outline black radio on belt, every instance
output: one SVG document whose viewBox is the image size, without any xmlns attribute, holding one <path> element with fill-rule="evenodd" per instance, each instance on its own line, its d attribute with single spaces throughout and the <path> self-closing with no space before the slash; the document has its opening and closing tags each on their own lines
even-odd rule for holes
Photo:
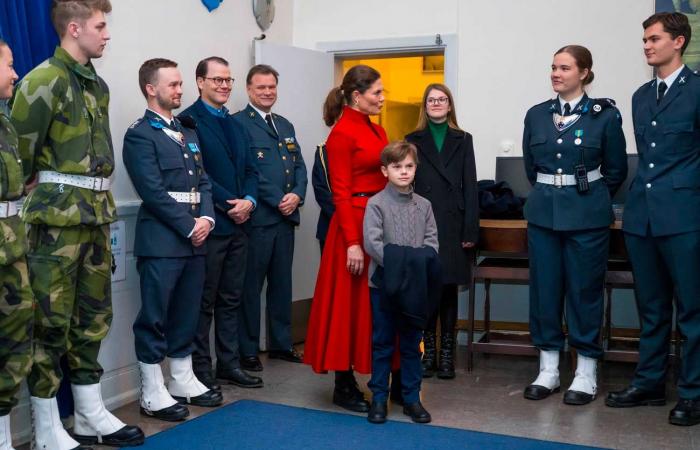
<svg viewBox="0 0 700 450">
<path fill-rule="evenodd" d="M 589 189 L 589 184 L 588 180 L 587 171 L 585 164 L 579 164 L 574 167 L 574 176 L 575 178 L 577 191 L 580 193 L 586 193 Z"/>
</svg>

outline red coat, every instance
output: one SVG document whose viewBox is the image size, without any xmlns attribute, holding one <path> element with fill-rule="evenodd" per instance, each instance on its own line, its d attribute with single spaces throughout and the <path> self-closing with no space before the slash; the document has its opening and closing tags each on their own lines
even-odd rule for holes
<svg viewBox="0 0 700 450">
<path fill-rule="evenodd" d="M 351 245 L 363 245 L 363 219 L 368 196 L 352 196 L 358 193 L 376 194 L 386 186 L 386 180 L 381 172 L 380 152 L 388 143 L 385 131 L 381 126 L 371 123 L 367 116 L 345 106 L 342 116 L 331 131 L 326 143 L 328 160 L 330 185 L 336 210 L 331 220 L 317 279 L 304 350 L 304 362 L 311 365 L 315 372 L 338 371 L 352 369 L 365 374 L 371 373 L 372 326 L 367 272 L 369 257 L 365 254 L 364 270 L 360 276 L 351 275 L 346 268 L 347 250 Z"/>
</svg>

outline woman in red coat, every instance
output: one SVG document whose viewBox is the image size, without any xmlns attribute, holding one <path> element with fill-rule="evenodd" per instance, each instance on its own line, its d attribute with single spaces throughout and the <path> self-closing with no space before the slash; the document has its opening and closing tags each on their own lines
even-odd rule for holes
<svg viewBox="0 0 700 450">
<path fill-rule="evenodd" d="M 328 126 L 334 125 L 326 142 L 330 183 L 336 211 L 331 220 L 318 274 L 306 339 L 304 362 L 311 365 L 316 373 L 336 371 L 333 403 L 355 412 L 367 412 L 370 406 L 359 389 L 352 370 L 365 374 L 371 373 L 372 320 L 367 275 L 368 257 L 363 249 L 363 221 L 366 203 L 371 196 L 384 188 L 386 181 L 381 172 L 380 153 L 388 142 L 384 128 L 370 122 L 369 115 L 379 114 L 384 102 L 383 86 L 378 71 L 366 65 L 358 65 L 351 68 L 344 77 L 341 85 L 331 90 L 324 105 L 324 120 Z"/>
</svg>

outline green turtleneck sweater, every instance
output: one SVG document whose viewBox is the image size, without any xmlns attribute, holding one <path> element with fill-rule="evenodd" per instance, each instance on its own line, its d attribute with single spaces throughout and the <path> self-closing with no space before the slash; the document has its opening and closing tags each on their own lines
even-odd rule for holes
<svg viewBox="0 0 700 450">
<path fill-rule="evenodd" d="M 433 138 L 436 147 L 439 153 L 442 151 L 443 144 L 447 133 L 448 125 L 447 121 L 440 123 L 435 123 L 428 119 L 428 127 Z"/>
</svg>

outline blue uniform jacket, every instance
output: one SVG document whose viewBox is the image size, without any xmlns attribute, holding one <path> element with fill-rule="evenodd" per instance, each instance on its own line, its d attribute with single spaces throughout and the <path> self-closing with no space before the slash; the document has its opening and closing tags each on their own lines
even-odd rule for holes
<svg viewBox="0 0 700 450">
<path fill-rule="evenodd" d="M 162 128 L 166 126 L 164 121 L 156 114 L 148 110 L 144 116 L 129 127 L 125 135 L 122 155 L 125 166 L 135 188 L 143 201 L 137 217 L 134 255 L 140 257 L 183 257 L 206 254 L 206 245 L 194 247 L 188 237 L 195 225 L 195 218 L 202 216 L 214 217 L 214 213 L 211 195 L 211 186 L 204 170 L 196 131 L 180 126 L 184 138 L 183 147 L 165 134 Z M 201 192 L 201 201 L 199 205 L 176 202 L 167 192 Z"/>
<path fill-rule="evenodd" d="M 217 235 L 231 235 L 238 225 L 228 216 L 227 211 L 232 207 L 226 201 L 249 196 L 257 201 L 258 193 L 258 170 L 252 155 L 246 131 L 229 115 L 223 118 L 216 117 L 208 111 L 200 98 L 192 105 L 181 113 L 180 117 L 190 116 L 196 123 L 196 131 L 201 148 L 205 169 L 212 187 L 212 194 L 216 216 L 216 227 L 211 233 Z M 244 229 L 250 224 L 249 220 L 243 224 Z"/>
<path fill-rule="evenodd" d="M 245 109 L 233 115 L 234 119 L 247 131 L 253 156 L 256 161 L 259 173 L 258 204 L 252 216 L 252 226 L 266 226 L 275 224 L 283 220 L 287 220 L 295 225 L 300 224 L 300 214 L 298 209 L 288 216 L 283 216 L 277 207 L 285 194 L 294 193 L 300 197 L 303 205 L 307 186 L 307 172 L 298 142 L 297 142 L 293 125 L 283 117 L 273 113 L 272 117 L 279 134 L 275 135 L 266 122 L 249 104 Z"/>
<path fill-rule="evenodd" d="M 312 184 L 316 201 L 321 208 L 317 225 L 316 238 L 321 241 L 325 241 L 331 219 L 335 209 L 332 198 L 332 194 L 329 183 L 328 162 L 325 144 L 318 146 L 315 154 L 314 163 L 312 171 Z"/>
<path fill-rule="evenodd" d="M 530 223 L 553 230 L 583 230 L 609 226 L 614 220 L 611 203 L 611 198 L 626 178 L 627 168 L 626 142 L 621 126 L 622 120 L 619 112 L 612 101 L 607 99 L 592 99 L 584 95 L 572 113 L 580 115 L 577 121 L 561 131 L 555 125 L 553 117 L 560 107 L 558 98 L 534 106 L 526 113 L 523 139 L 523 153 L 527 177 L 534 187 L 527 200 L 524 211 L 525 217 Z M 536 182 L 537 173 L 550 174 L 575 174 L 573 168 L 585 160 L 586 171 L 591 171 L 599 167 L 604 178 L 590 183 L 588 192 L 580 194 L 575 186 L 557 187 Z"/>
<path fill-rule="evenodd" d="M 633 234 L 645 236 L 649 227 L 653 236 L 662 236 L 700 230 L 700 77 L 686 67 L 681 72 L 658 105 L 656 101 L 657 80 L 646 83 L 637 90 L 632 98 L 634 131 L 639 157 L 638 170 L 627 195 L 623 218 L 623 231 Z"/>
</svg>

